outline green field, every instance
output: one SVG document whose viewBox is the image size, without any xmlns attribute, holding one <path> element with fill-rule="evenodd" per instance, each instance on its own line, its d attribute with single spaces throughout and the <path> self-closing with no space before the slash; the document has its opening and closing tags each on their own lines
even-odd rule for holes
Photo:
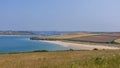
<svg viewBox="0 0 120 68">
<path fill-rule="evenodd" d="M 25 53 L 9 54 L 0 54 L 0 68 L 120 68 L 120 50 L 94 50 L 90 51 L 64 51 L 48 52 L 41 52 Z"/>
</svg>

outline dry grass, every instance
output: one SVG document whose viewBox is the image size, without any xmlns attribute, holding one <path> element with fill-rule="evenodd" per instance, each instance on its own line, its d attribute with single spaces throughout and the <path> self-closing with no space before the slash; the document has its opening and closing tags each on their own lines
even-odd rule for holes
<svg viewBox="0 0 120 68">
<path fill-rule="evenodd" d="M 120 45 L 120 39 L 118 39 L 114 40 L 115 43 L 119 43 Z"/>
<path fill-rule="evenodd" d="M 70 34 L 65 34 L 57 36 L 53 36 L 41 37 L 39 38 L 44 38 L 47 39 L 45 38 L 52 39 L 67 39 L 79 37 L 89 36 L 98 35 L 96 34 L 84 33 L 74 33 Z"/>
<path fill-rule="evenodd" d="M 53 52 L 44 52 L 28 53 L 12 54 L 0 54 L 0 68 L 119 68 L 120 64 L 120 50 L 97 50 L 95 51 L 69 51 Z"/>
</svg>

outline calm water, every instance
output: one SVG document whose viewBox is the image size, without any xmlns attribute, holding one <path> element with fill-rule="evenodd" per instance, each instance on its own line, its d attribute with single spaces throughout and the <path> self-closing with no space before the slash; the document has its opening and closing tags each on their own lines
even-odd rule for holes
<svg viewBox="0 0 120 68">
<path fill-rule="evenodd" d="M 24 52 L 38 50 L 51 50 L 49 51 L 54 50 L 67 50 L 71 48 L 67 48 L 59 45 L 53 44 L 42 42 L 35 41 L 29 40 L 30 36 L 0 36 L 0 53 L 4 53 L 17 52 Z"/>
</svg>

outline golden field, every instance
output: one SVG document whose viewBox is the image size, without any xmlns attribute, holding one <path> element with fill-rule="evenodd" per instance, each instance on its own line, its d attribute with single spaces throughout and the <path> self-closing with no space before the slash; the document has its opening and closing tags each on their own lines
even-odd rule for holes
<svg viewBox="0 0 120 68">
<path fill-rule="evenodd" d="M 90 36 L 96 35 L 98 34 L 85 33 L 80 32 L 79 34 L 79 32 L 77 33 L 66 34 L 55 36 L 48 36 L 44 37 L 46 36 L 42 37 L 38 37 L 40 38 L 47 39 L 67 39 L 79 37 Z"/>
<path fill-rule="evenodd" d="M 84 51 L 74 51 L 70 50 L 72 51 L 64 51 L 48 52 L 40 52 L 24 53 L 8 54 L 0 54 L 0 68 L 120 68 L 120 50 L 100 50 Z"/>
</svg>

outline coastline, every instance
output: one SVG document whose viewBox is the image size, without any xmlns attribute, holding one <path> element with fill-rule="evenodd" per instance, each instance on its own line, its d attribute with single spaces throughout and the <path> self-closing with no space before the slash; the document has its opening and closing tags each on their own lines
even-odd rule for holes
<svg viewBox="0 0 120 68">
<path fill-rule="evenodd" d="M 1 36 L 39 36 L 37 35 L 0 35 Z"/>
<path fill-rule="evenodd" d="M 97 46 L 98 45 L 85 44 L 81 44 L 68 42 L 58 41 L 52 41 L 44 40 L 40 40 L 38 41 L 43 42 L 50 43 L 60 45 L 66 47 L 70 47 L 78 49 L 87 50 L 91 50 L 95 49 L 95 48 L 100 50 L 105 49 L 120 49 L 119 47 L 105 46 L 101 45 Z"/>
</svg>

